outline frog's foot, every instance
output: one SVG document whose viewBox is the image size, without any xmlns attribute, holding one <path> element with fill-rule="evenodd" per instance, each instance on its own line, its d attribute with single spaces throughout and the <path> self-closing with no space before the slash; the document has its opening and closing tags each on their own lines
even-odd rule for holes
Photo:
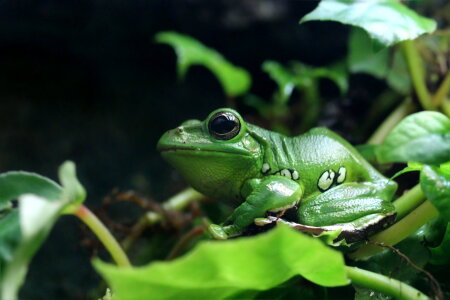
<svg viewBox="0 0 450 300">
<path fill-rule="evenodd" d="M 242 230 L 238 227 L 234 225 L 222 226 L 214 224 L 210 224 L 208 228 L 209 233 L 211 234 L 214 239 L 221 240 L 225 240 L 231 237 L 237 236 L 241 234 Z"/>
</svg>

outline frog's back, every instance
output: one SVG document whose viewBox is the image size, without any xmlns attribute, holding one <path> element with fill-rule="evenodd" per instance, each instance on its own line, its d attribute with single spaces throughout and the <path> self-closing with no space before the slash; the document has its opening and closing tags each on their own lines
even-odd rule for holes
<svg viewBox="0 0 450 300">
<path fill-rule="evenodd" d="M 293 138 L 279 136 L 281 147 L 278 144 L 279 157 L 278 168 L 288 168 L 296 170 L 299 174 L 299 180 L 305 185 L 305 196 L 318 192 L 323 192 L 339 184 L 346 182 L 355 182 L 372 181 L 385 178 L 379 173 L 359 154 L 355 148 L 337 134 L 325 128 L 315 128 L 304 134 Z"/>
</svg>

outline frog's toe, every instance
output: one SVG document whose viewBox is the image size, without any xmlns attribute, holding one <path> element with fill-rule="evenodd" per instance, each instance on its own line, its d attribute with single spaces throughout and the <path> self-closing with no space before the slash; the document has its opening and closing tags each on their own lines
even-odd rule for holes
<svg viewBox="0 0 450 300">
<path fill-rule="evenodd" d="M 210 224 L 208 230 L 210 234 L 211 234 L 214 239 L 221 240 L 226 240 L 228 237 L 227 233 L 224 231 L 223 227 L 215 224 Z"/>
</svg>

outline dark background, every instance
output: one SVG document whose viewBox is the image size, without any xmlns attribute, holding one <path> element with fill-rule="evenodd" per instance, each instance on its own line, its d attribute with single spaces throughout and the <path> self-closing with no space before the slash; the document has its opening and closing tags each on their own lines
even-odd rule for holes
<svg viewBox="0 0 450 300">
<path fill-rule="evenodd" d="M 1 1 L 0 9 L 0 173 L 11 169 L 32 171 L 55 179 L 58 166 L 65 160 L 70 159 L 76 162 L 80 179 L 88 191 L 87 207 L 94 208 L 115 188 L 122 190 L 132 189 L 161 202 L 185 185 L 172 169 L 162 161 L 154 147 L 161 133 L 189 118 L 204 118 L 211 110 L 225 105 L 225 97 L 218 82 L 210 72 L 200 67 L 192 68 L 183 82 L 176 78 L 176 58 L 172 48 L 154 43 L 153 38 L 158 31 L 173 30 L 190 35 L 220 52 L 233 63 L 246 69 L 252 74 L 253 82 L 251 92 L 265 99 L 271 98 L 276 86 L 261 69 L 261 64 L 269 59 L 285 63 L 294 59 L 315 66 L 327 65 L 345 57 L 348 28 L 337 23 L 312 22 L 298 25 L 299 19 L 318 4 L 314 1 L 260 0 L 222 0 L 72 1 Z M 21 299 L 87 299 L 89 292 L 97 288 L 99 279 L 90 264 L 90 258 L 98 254 L 82 242 L 86 233 L 73 216 L 62 216 L 49 237 L 34 259 L 21 294 Z M 364 117 L 361 108 L 366 107 L 383 84 L 367 76 L 351 76 L 349 96 L 340 99 L 336 88 L 327 94 L 328 99 Z M 255 114 L 237 98 L 238 108 L 246 114 Z"/>
</svg>

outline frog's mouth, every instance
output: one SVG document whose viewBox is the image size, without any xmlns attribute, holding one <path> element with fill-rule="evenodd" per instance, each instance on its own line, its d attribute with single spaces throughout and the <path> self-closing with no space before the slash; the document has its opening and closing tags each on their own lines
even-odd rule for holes
<svg viewBox="0 0 450 300">
<path fill-rule="evenodd" d="M 163 153 L 164 152 L 209 152 L 226 153 L 230 153 L 237 154 L 236 152 L 228 151 L 213 149 L 196 148 L 194 147 L 190 148 L 188 147 L 184 148 L 172 147 L 166 147 L 162 148 L 159 148 L 158 150 Z"/>
<path fill-rule="evenodd" d="M 236 155 L 251 156 L 247 151 L 234 148 L 233 149 L 229 149 L 222 147 L 219 149 L 211 147 L 207 147 L 203 146 L 203 147 L 188 146 L 182 145 L 184 146 L 164 145 L 158 145 L 156 149 L 162 153 L 174 153 L 178 152 L 183 153 L 196 154 L 200 155 L 208 153 L 219 153 L 232 154 Z"/>
</svg>

